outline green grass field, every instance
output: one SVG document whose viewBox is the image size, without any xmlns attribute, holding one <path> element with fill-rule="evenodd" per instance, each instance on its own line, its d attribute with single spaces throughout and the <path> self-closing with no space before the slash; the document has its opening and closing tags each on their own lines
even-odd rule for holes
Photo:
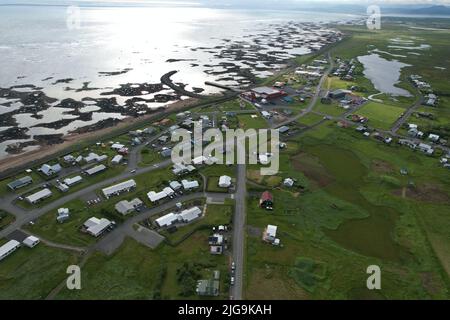
<svg viewBox="0 0 450 320">
<path fill-rule="evenodd" d="M 0 262 L 0 299 L 10 300 L 15 299 L 45 299 L 50 292 L 62 281 L 67 278 L 66 270 L 68 266 L 77 263 L 77 256 L 67 251 L 48 247 L 41 243 L 33 249 L 22 247 Z"/>
<path fill-rule="evenodd" d="M 395 122 L 402 114 L 406 110 L 402 108 L 375 102 L 369 102 L 362 107 L 362 108 L 355 112 L 356 114 L 367 117 L 369 120 L 369 126 L 376 128 L 387 130 L 390 129 Z"/>
</svg>

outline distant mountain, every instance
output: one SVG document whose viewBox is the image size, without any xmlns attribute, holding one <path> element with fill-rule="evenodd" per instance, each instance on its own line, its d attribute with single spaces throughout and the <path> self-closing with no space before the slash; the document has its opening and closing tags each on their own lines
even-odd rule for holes
<svg viewBox="0 0 450 320">
<path fill-rule="evenodd" d="M 382 12 L 389 13 L 409 14 L 414 15 L 450 15 L 450 8 L 449 6 L 439 5 L 433 5 L 435 6 L 418 7 L 412 6 L 414 7 L 406 7 L 404 6 L 400 7 L 382 8 Z"/>
</svg>

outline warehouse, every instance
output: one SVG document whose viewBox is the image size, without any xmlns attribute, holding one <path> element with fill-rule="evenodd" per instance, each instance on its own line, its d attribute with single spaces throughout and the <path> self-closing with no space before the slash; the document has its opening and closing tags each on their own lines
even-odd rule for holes
<svg viewBox="0 0 450 320">
<path fill-rule="evenodd" d="M 126 181 L 103 189 L 102 191 L 105 197 L 108 199 L 112 196 L 115 196 L 120 194 L 124 192 L 128 192 L 133 189 L 136 188 L 136 182 L 132 179 L 127 181 Z"/>
<path fill-rule="evenodd" d="M 29 176 L 25 176 L 8 184 L 8 188 L 13 191 L 28 185 L 32 183 L 33 181 L 31 177 Z"/>
<path fill-rule="evenodd" d="M 264 99 L 269 100 L 278 98 L 286 95 L 287 94 L 283 91 L 268 87 L 258 87 L 251 90 L 254 94 L 258 95 Z"/>
<path fill-rule="evenodd" d="M 42 200 L 51 196 L 52 194 L 52 192 L 47 188 L 45 188 L 40 191 L 33 194 L 25 198 L 29 203 L 34 204 Z"/>
</svg>

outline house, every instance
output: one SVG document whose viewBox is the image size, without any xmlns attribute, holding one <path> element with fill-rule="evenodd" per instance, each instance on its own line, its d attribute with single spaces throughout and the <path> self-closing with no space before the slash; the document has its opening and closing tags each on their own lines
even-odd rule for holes
<svg viewBox="0 0 450 320">
<path fill-rule="evenodd" d="M 18 241 L 14 240 L 10 240 L 10 241 L 6 243 L 0 247 L 0 261 L 7 257 L 8 256 L 20 247 L 20 243 Z"/>
<path fill-rule="evenodd" d="M 99 219 L 95 217 L 92 217 L 86 221 L 83 225 L 86 230 L 86 232 L 95 237 L 98 237 L 104 233 L 113 223 L 107 219 L 103 218 Z"/>
<path fill-rule="evenodd" d="M 224 242 L 224 236 L 220 234 L 216 233 L 217 234 L 214 234 L 208 238 L 208 243 L 211 245 L 222 245 Z"/>
<path fill-rule="evenodd" d="M 57 212 L 57 216 L 56 218 L 57 222 L 62 223 L 66 221 L 70 218 L 70 212 L 68 208 L 59 208 Z"/>
<path fill-rule="evenodd" d="M 263 154 L 259 154 L 258 157 L 259 163 L 264 164 L 262 165 L 266 165 L 270 163 L 270 159 L 272 155 L 273 154 L 267 153 Z"/>
<path fill-rule="evenodd" d="M 128 192 L 135 188 L 136 188 L 136 182 L 132 179 L 129 180 L 115 185 L 102 189 L 104 195 L 108 200 L 111 196 L 115 196 L 125 192 Z"/>
<path fill-rule="evenodd" d="M 118 151 L 119 150 L 125 148 L 125 145 L 117 143 L 115 143 L 111 145 L 111 149 Z"/>
<path fill-rule="evenodd" d="M 177 191 L 181 189 L 182 187 L 182 185 L 177 181 L 171 181 L 169 184 L 170 188 L 175 191 Z"/>
<path fill-rule="evenodd" d="M 221 245 L 211 245 L 210 248 L 210 253 L 214 255 L 221 255 L 223 252 L 223 246 Z"/>
<path fill-rule="evenodd" d="M 52 194 L 52 192 L 47 188 L 45 188 L 37 192 L 26 197 L 25 196 L 26 201 L 27 201 L 32 204 L 36 204 L 38 202 L 51 196 Z"/>
<path fill-rule="evenodd" d="M 160 153 L 161 156 L 166 158 L 171 156 L 172 152 L 172 149 L 168 148 L 164 148 L 166 149 L 163 149 Z"/>
<path fill-rule="evenodd" d="M 225 176 L 220 176 L 218 184 L 219 187 L 224 188 L 229 188 L 231 185 L 231 177 L 224 175 Z"/>
<path fill-rule="evenodd" d="M 62 192 L 68 192 L 69 190 L 69 186 L 65 185 L 67 184 L 62 183 L 58 183 L 56 187 Z"/>
<path fill-rule="evenodd" d="M 422 143 L 419 143 L 419 145 L 417 145 L 417 148 L 424 153 L 426 153 L 428 155 L 432 155 L 434 152 L 434 150 L 430 145 Z"/>
<path fill-rule="evenodd" d="M 90 152 L 88 156 L 84 157 L 84 161 L 87 163 L 90 163 L 97 160 L 99 157 L 99 155 L 95 153 Z"/>
<path fill-rule="evenodd" d="M 172 197 L 175 193 L 173 189 L 169 187 L 165 187 L 163 190 L 157 193 L 158 192 L 152 191 L 148 192 L 147 195 L 150 201 L 154 203 L 166 198 L 167 197 Z"/>
<path fill-rule="evenodd" d="M 135 211 L 135 210 L 143 205 L 143 202 L 138 198 L 136 198 L 130 201 L 125 200 L 118 202 L 115 206 L 116 211 L 117 211 L 123 215 L 126 215 L 131 212 Z"/>
<path fill-rule="evenodd" d="M 74 176 L 76 177 L 68 178 L 64 179 L 64 184 L 68 186 L 69 187 L 70 187 L 76 184 L 81 182 L 82 181 L 82 177 L 80 176 Z"/>
<path fill-rule="evenodd" d="M 38 170 L 40 171 L 47 176 L 51 176 L 59 173 L 61 170 L 62 169 L 60 164 L 51 165 L 45 164 L 41 166 L 42 167 Z"/>
<path fill-rule="evenodd" d="M 174 213 L 169 213 L 155 220 L 155 223 L 160 227 L 168 227 L 178 221 L 178 215 Z"/>
<path fill-rule="evenodd" d="M 26 176 L 12 182 L 7 185 L 9 189 L 13 191 L 26 186 L 32 183 L 33 181 L 31 177 L 32 176 Z"/>
<path fill-rule="evenodd" d="M 36 245 L 40 243 L 40 239 L 36 237 L 31 235 L 25 239 L 24 239 L 22 243 L 26 246 L 30 248 L 32 248 L 36 246 Z"/>
<path fill-rule="evenodd" d="M 428 139 L 434 142 L 438 142 L 440 138 L 440 136 L 435 134 L 429 134 Z"/>
<path fill-rule="evenodd" d="M 112 160 L 111 163 L 115 165 L 120 164 L 120 163 L 123 159 L 123 155 L 115 155 Z"/>
<path fill-rule="evenodd" d="M 185 223 L 189 223 L 196 219 L 200 217 L 202 213 L 202 210 L 198 207 L 191 207 L 191 208 L 183 210 L 179 215 L 179 221 Z"/>
<path fill-rule="evenodd" d="M 267 242 L 273 243 L 276 240 L 277 226 L 273 225 L 267 225 L 267 226 L 263 233 L 263 240 Z"/>
<path fill-rule="evenodd" d="M 283 126 L 278 129 L 279 133 L 283 134 L 284 133 L 285 133 L 289 131 L 289 127 L 287 126 Z"/>
<path fill-rule="evenodd" d="M 105 165 L 101 164 L 103 165 L 98 165 L 92 168 L 86 170 L 85 173 L 91 176 L 98 173 L 103 171 L 107 169 Z"/>
<path fill-rule="evenodd" d="M 190 180 L 182 180 L 181 182 L 184 189 L 185 190 L 187 191 L 195 189 L 199 187 L 199 185 L 198 181 L 194 180 L 188 181 Z"/>
<path fill-rule="evenodd" d="M 63 159 L 66 163 L 71 163 L 75 162 L 76 159 L 73 157 L 75 156 L 73 156 L 69 154 L 69 155 L 64 156 Z"/>
<path fill-rule="evenodd" d="M 329 93 L 329 97 L 332 99 L 340 99 L 345 98 L 346 95 L 353 93 L 349 90 L 339 89 L 336 90 Z"/>
<path fill-rule="evenodd" d="M 273 198 L 272 194 L 268 191 L 266 191 L 262 193 L 260 200 L 260 207 L 265 209 L 268 210 L 273 210 L 273 204 L 274 206 Z"/>
<path fill-rule="evenodd" d="M 218 296 L 219 294 L 219 285 L 220 281 L 215 279 L 210 279 L 206 280 L 198 280 L 196 289 L 196 293 L 200 296 Z"/>
<path fill-rule="evenodd" d="M 284 186 L 289 187 L 293 187 L 294 183 L 294 180 L 290 178 L 286 178 L 285 180 L 284 178 L 283 184 Z"/>
</svg>

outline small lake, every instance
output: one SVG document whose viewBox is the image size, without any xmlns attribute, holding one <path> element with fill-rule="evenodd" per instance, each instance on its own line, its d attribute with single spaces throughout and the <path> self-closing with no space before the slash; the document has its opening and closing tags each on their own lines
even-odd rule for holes
<svg viewBox="0 0 450 320">
<path fill-rule="evenodd" d="M 412 96 L 410 92 L 395 85 L 399 83 L 402 68 L 410 66 L 410 65 L 394 60 L 388 60 L 383 58 L 377 53 L 358 57 L 358 60 L 364 65 L 364 76 L 370 79 L 376 89 L 385 94 L 389 94 L 395 96 L 401 96 L 410 97 Z"/>
</svg>

